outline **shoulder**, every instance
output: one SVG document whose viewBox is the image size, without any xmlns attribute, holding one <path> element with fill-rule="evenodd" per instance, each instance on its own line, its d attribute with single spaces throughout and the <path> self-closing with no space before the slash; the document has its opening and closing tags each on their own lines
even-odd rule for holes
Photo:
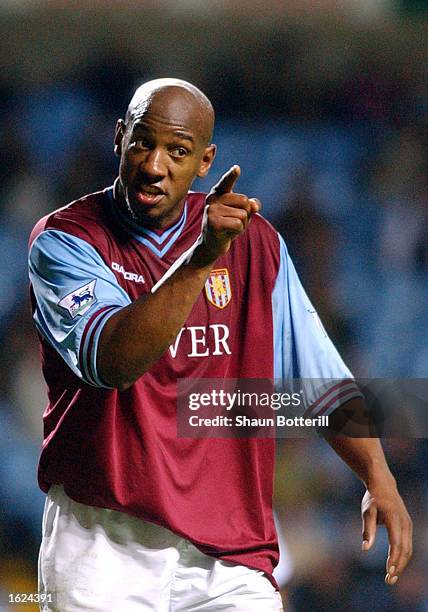
<svg viewBox="0 0 428 612">
<path fill-rule="evenodd" d="M 49 230 L 55 230 L 69 234 L 88 242 L 94 246 L 105 241 L 108 230 L 108 215 L 109 193 L 110 187 L 105 190 L 86 195 L 50 213 L 38 221 L 31 232 L 29 240 L 29 248 L 40 234 Z"/>
<path fill-rule="evenodd" d="M 274 228 L 265 218 L 258 213 L 257 213 L 252 216 L 249 226 L 243 236 L 248 243 L 252 253 L 259 256 L 262 253 L 265 259 L 269 256 L 275 261 L 279 264 L 280 252 L 280 240 L 278 232 Z"/>
<path fill-rule="evenodd" d="M 273 241 L 275 245 L 279 246 L 279 235 L 277 231 L 269 221 L 260 214 L 256 213 L 252 218 L 251 223 L 249 230 L 257 234 L 261 237 L 266 240 Z"/>
<path fill-rule="evenodd" d="M 267 220 L 258 213 L 252 216 L 250 223 L 245 232 L 244 232 L 233 241 L 229 252 L 230 256 L 234 262 L 241 270 L 245 270 L 250 276 L 262 279 L 265 287 L 273 286 L 276 280 L 280 267 L 280 241 L 278 233 Z"/>
</svg>

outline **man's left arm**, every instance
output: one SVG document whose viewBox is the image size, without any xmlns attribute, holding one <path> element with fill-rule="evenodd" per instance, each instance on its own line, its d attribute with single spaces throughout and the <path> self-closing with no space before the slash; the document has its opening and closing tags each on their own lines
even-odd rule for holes
<svg viewBox="0 0 428 612">
<path fill-rule="evenodd" d="M 384 524 L 387 528 L 390 546 L 386 567 L 386 584 L 395 584 L 412 556 L 412 524 L 404 503 L 398 492 L 396 482 L 388 467 L 380 441 L 373 434 L 362 394 L 347 367 L 328 336 L 300 282 L 283 240 L 280 238 L 280 266 L 272 297 L 272 306 L 274 322 L 274 365 L 275 379 L 298 384 L 298 389 L 303 387 L 306 391 L 307 409 L 305 416 L 315 417 L 321 415 L 329 416 L 329 427 L 323 435 L 335 451 L 364 483 L 367 489 L 362 501 L 363 539 L 362 547 L 365 552 L 371 548 L 375 540 L 377 524 Z"/>
<path fill-rule="evenodd" d="M 355 473 L 365 485 L 366 489 L 361 505 L 362 527 L 362 550 L 367 551 L 373 546 L 376 537 L 377 525 L 384 525 L 387 529 L 389 541 L 389 548 L 386 566 L 386 572 L 385 582 L 390 585 L 394 585 L 412 557 L 412 522 L 404 503 L 398 491 L 396 481 L 389 468 L 379 438 L 356 438 L 345 436 L 326 435 L 325 438 L 332 448 Z M 363 399 L 355 398 L 348 403 L 355 403 L 356 410 L 364 410 Z"/>
</svg>

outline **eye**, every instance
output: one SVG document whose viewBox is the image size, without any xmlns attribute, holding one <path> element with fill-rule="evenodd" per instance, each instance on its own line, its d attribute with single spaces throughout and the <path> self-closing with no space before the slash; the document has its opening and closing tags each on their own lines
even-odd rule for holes
<svg viewBox="0 0 428 612">
<path fill-rule="evenodd" d="M 139 140 L 135 140 L 130 143 L 129 147 L 133 149 L 148 149 L 149 147 L 149 145 L 147 141 L 142 139 L 137 139 Z"/>
<path fill-rule="evenodd" d="M 186 156 L 189 152 L 185 147 L 179 146 L 178 147 L 174 147 L 174 148 L 170 150 L 171 155 L 176 158 L 182 158 Z"/>
</svg>

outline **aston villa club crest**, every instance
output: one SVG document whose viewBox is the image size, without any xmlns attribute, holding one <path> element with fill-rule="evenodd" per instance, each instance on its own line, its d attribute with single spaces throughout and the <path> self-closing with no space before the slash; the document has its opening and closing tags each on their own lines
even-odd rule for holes
<svg viewBox="0 0 428 612">
<path fill-rule="evenodd" d="M 221 309 L 226 307 L 232 298 L 230 280 L 228 270 L 225 268 L 223 269 L 212 270 L 205 284 L 205 291 L 208 301 L 213 305 Z"/>
</svg>

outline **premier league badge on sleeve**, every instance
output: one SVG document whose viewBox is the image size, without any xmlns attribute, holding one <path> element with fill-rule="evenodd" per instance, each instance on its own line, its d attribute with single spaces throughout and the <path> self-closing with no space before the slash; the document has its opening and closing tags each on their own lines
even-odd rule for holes
<svg viewBox="0 0 428 612">
<path fill-rule="evenodd" d="M 93 280 L 70 293 L 62 299 L 58 304 L 60 306 L 68 311 L 72 318 L 83 315 L 96 301 L 95 293 L 94 288 L 95 290 L 96 279 Z"/>
<path fill-rule="evenodd" d="M 205 292 L 209 302 L 218 308 L 222 309 L 226 307 L 232 298 L 230 280 L 228 270 L 225 268 L 221 269 L 212 270 L 205 284 Z"/>
</svg>

